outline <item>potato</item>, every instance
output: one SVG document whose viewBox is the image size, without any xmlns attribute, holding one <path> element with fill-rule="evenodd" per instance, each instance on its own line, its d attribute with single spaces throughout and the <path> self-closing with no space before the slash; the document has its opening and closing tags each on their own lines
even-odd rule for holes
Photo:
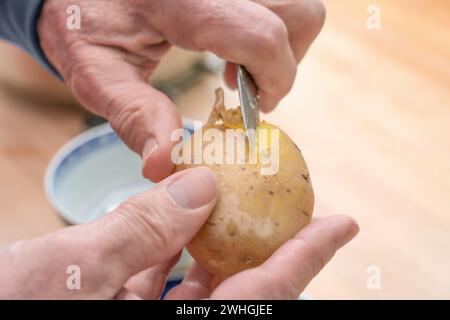
<svg viewBox="0 0 450 320">
<path fill-rule="evenodd" d="M 237 148 L 245 143 L 245 164 L 217 164 L 205 162 L 194 164 L 185 163 L 177 166 L 176 171 L 199 166 L 209 167 L 216 175 L 220 187 L 218 201 L 208 220 L 186 248 L 197 262 L 207 270 L 218 277 L 225 278 L 244 269 L 255 267 L 264 262 L 274 251 L 291 238 L 311 221 L 314 202 L 314 195 L 307 166 L 299 149 L 285 133 L 279 130 L 279 168 L 274 175 L 261 175 L 262 158 L 258 157 L 256 163 L 251 163 L 248 140 L 235 138 L 233 145 Z M 215 157 L 219 151 L 225 158 L 230 150 L 224 147 L 214 151 L 212 141 L 204 142 L 206 129 L 214 128 L 224 133 L 227 128 L 243 129 L 243 122 L 239 108 L 228 110 L 223 106 L 223 91 L 219 88 L 216 92 L 216 103 L 207 124 L 203 127 L 201 132 L 194 133 L 184 145 L 181 156 L 188 146 L 194 148 L 196 138 L 203 134 L 202 151 L 207 151 Z M 278 127 L 262 122 L 259 128 L 265 128 L 269 132 Z M 193 162 L 193 153 L 191 150 L 188 162 Z M 268 150 L 272 143 L 269 138 Z M 239 134 L 246 135 L 242 129 Z M 271 153 L 266 151 L 266 155 Z"/>
</svg>

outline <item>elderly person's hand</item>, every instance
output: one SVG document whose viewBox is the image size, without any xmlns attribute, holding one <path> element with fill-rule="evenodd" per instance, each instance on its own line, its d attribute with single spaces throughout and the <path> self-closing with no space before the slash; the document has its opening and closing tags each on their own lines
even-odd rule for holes
<svg viewBox="0 0 450 320">
<path fill-rule="evenodd" d="M 0 299 L 158 299 L 163 289 L 169 272 L 179 257 L 179 253 L 205 222 L 215 204 L 217 192 L 216 182 L 211 170 L 204 168 L 197 168 L 180 172 L 166 179 L 153 189 L 132 198 L 104 217 L 89 224 L 70 227 L 38 238 L 14 243 L 0 249 Z M 282 247 L 260 267 L 241 272 L 227 279 L 211 293 L 211 275 L 194 263 L 183 283 L 169 292 L 168 298 L 179 299 L 213 298 L 218 299 L 258 299 L 295 298 L 329 260 L 337 250 L 354 237 L 358 229 L 354 221 L 344 216 L 335 216 L 315 221 Z M 67 287 L 68 277 L 67 268 L 74 265 L 79 267 L 81 289 Z"/>
<path fill-rule="evenodd" d="M 290 90 L 296 74 L 296 66 L 321 28 L 324 20 L 324 8 L 318 0 L 214 0 L 57 0 L 46 0 L 38 24 L 38 32 L 43 51 L 87 109 L 106 118 L 125 143 L 143 157 L 143 175 L 157 182 L 172 173 L 173 165 L 170 159 L 170 151 L 176 142 L 171 141 L 171 132 L 181 126 L 181 120 L 174 105 L 165 95 L 148 85 L 147 80 L 171 45 L 193 50 L 208 50 L 229 62 L 224 76 L 231 87 L 235 86 L 236 63 L 245 65 L 255 79 L 260 89 L 262 111 L 270 111 Z M 71 5 L 78 5 L 81 9 L 81 30 L 66 29 L 67 8 Z"/>
</svg>

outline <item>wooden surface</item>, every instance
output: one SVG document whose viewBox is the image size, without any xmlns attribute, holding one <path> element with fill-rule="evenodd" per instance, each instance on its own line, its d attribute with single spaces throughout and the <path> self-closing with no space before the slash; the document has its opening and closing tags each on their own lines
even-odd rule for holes
<svg viewBox="0 0 450 320">
<path fill-rule="evenodd" d="M 309 165 L 317 199 L 315 215 L 320 216 L 336 213 L 345 213 L 357 218 L 362 232 L 352 243 L 342 250 L 305 291 L 314 298 L 450 298 L 450 38 L 450 2 L 443 0 L 426 1 L 390 0 L 375 0 L 381 10 L 382 30 L 370 30 L 366 28 L 367 7 L 375 1 L 357 0 L 332 1 L 327 1 L 328 17 L 323 31 L 299 69 L 299 76 L 294 89 L 276 111 L 263 117 L 284 129 L 301 148 Z M 43 189 L 44 170 L 51 157 L 64 142 L 82 130 L 82 115 L 79 110 L 62 106 L 48 107 L 17 98 L 4 91 L 0 93 L 0 243 L 31 237 L 62 227 L 63 223 L 48 204 Z M 176 101 L 183 115 L 192 118 L 205 119 L 213 99 L 213 90 L 222 82 L 214 77 L 208 77 Z M 379 267 L 381 289 L 372 290 L 367 287 L 367 268 L 372 265 Z M 229 106 L 237 104 L 236 93 L 227 93 L 226 100 Z"/>
</svg>

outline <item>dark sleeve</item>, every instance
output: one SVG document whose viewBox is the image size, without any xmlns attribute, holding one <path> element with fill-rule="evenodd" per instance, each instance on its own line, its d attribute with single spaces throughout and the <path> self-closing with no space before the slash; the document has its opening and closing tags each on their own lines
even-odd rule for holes
<svg viewBox="0 0 450 320">
<path fill-rule="evenodd" d="M 47 70 L 60 79 L 61 78 L 57 71 L 50 63 L 41 49 L 37 32 L 37 21 L 39 17 L 44 0 L 0 0 L 0 38 L 9 41 L 27 52 L 46 68 Z"/>
</svg>

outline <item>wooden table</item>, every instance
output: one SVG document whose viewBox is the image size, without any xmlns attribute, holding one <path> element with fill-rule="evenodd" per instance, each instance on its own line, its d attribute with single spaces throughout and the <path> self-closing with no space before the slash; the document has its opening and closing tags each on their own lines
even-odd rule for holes
<svg viewBox="0 0 450 320">
<path fill-rule="evenodd" d="M 450 1 L 442 1 L 375 0 L 381 10 L 381 30 L 370 30 L 366 27 L 367 7 L 375 1 L 359 0 L 330 1 L 326 1 L 328 18 L 323 31 L 299 69 L 299 76 L 294 89 L 276 111 L 263 117 L 284 129 L 301 148 L 309 164 L 317 201 L 315 212 L 317 216 L 346 212 L 360 222 L 361 234 L 339 253 L 306 290 L 313 298 L 450 298 L 450 38 Z M 47 201 L 43 189 L 43 173 L 50 158 L 64 142 L 82 130 L 82 114 L 80 110 L 59 106 L 38 105 L 0 91 L 0 243 L 31 237 L 62 227 L 64 223 L 53 211 Z M 182 115 L 192 118 L 205 119 L 213 99 L 213 91 L 222 81 L 211 75 L 176 100 Z M 371 289 L 367 285 L 372 265 L 380 270 L 380 289 Z M 227 93 L 227 105 L 237 105 L 236 93 Z"/>
</svg>

